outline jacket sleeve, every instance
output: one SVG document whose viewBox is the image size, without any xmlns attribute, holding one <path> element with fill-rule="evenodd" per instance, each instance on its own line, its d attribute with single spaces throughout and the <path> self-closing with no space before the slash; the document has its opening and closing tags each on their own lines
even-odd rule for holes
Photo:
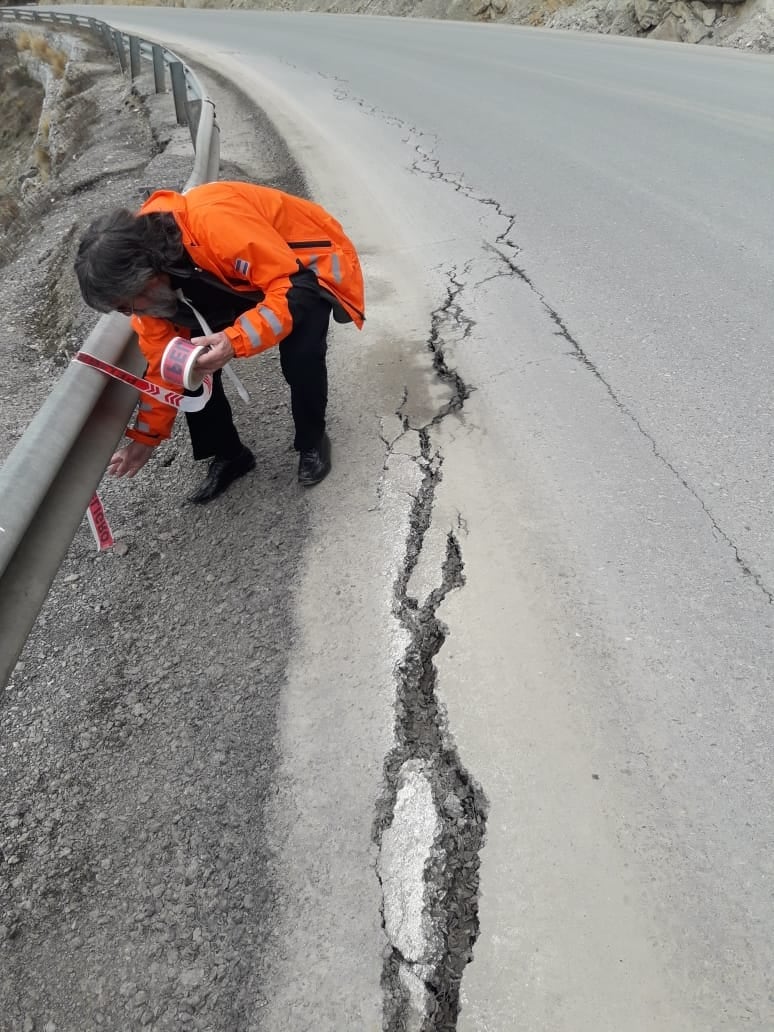
<svg viewBox="0 0 774 1032">
<path fill-rule="evenodd" d="M 218 219 L 201 220 L 200 235 L 206 238 L 206 249 L 216 262 L 219 274 L 263 293 L 263 299 L 239 317 L 233 325 L 224 331 L 238 357 L 249 357 L 276 345 L 292 331 L 293 322 L 288 303 L 288 293 L 293 286 L 290 276 L 299 271 L 300 265 L 295 254 L 268 219 L 255 208 L 236 207 L 232 210 L 218 211 Z"/>
<path fill-rule="evenodd" d="M 161 359 L 166 344 L 175 336 L 190 337 L 190 331 L 174 326 L 166 320 L 143 316 L 133 316 L 132 325 L 138 336 L 138 344 L 148 364 L 143 377 L 160 386 L 170 387 L 162 378 L 160 369 Z M 171 435 L 177 409 L 141 394 L 134 425 L 125 431 L 125 436 L 140 443 L 155 447 Z"/>
</svg>

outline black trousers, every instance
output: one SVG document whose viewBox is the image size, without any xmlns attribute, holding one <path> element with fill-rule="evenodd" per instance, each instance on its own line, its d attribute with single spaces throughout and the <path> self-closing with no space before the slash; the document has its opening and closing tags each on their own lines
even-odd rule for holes
<svg viewBox="0 0 774 1032">
<path fill-rule="evenodd" d="M 331 304 L 315 292 L 304 291 L 291 307 L 295 328 L 279 345 L 281 371 L 290 388 L 292 413 L 295 429 L 294 447 L 298 452 L 315 447 L 324 433 L 328 391 L 326 356 Z M 232 411 L 222 385 L 222 375 L 220 371 L 213 377 L 213 394 L 205 408 L 196 413 L 186 413 L 194 460 L 214 456 L 228 458 L 238 454 L 242 443 L 233 421 Z"/>
</svg>

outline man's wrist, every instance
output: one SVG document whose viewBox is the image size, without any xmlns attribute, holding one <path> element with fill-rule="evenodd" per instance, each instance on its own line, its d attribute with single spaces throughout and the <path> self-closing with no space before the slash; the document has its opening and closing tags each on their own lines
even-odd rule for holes
<svg viewBox="0 0 774 1032">
<path fill-rule="evenodd" d="M 156 448 L 161 442 L 160 436 L 140 431 L 135 428 L 127 428 L 125 432 L 125 436 L 136 443 L 142 444 L 150 448 Z"/>
</svg>

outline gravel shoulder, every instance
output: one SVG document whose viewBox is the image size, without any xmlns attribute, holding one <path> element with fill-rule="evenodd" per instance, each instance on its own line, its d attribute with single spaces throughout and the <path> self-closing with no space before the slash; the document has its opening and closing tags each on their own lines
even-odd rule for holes
<svg viewBox="0 0 774 1032">
<path fill-rule="evenodd" d="M 76 536 L 0 704 L 0 1031 L 84 1032 L 88 1029 L 197 1029 L 230 1032 L 253 1027 L 262 992 L 262 958 L 273 952 L 273 922 L 282 909 L 272 848 L 260 831 L 275 768 L 278 702 L 295 636 L 290 593 L 309 519 L 309 500 L 297 488 L 287 396 L 275 354 L 240 369 L 254 400 L 250 412 L 236 399 L 237 423 L 257 458 L 257 469 L 211 507 L 196 510 L 181 501 L 203 471 L 191 461 L 183 422 L 136 481 L 105 482 L 100 491 L 119 546 L 98 555 L 85 522 Z M 19 198 L 29 229 L 15 242 L 8 237 L 0 297 L 3 361 L 0 460 L 6 456 L 95 320 L 79 299 L 70 266 L 78 234 L 98 211 L 120 204 L 135 206 L 148 188 L 182 186 L 190 173 L 192 153 L 187 133 L 170 123 L 171 98 L 130 91 L 109 62 L 81 41 L 65 76 L 73 91 L 52 114 L 52 127 L 78 123 L 77 145 Z M 223 130 L 222 178 L 246 176 L 301 193 L 304 183 L 270 124 L 213 76 L 203 73 Z"/>
</svg>

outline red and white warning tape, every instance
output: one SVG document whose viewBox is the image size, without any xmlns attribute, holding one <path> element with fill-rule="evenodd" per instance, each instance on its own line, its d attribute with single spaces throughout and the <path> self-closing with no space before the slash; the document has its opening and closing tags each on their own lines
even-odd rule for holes
<svg viewBox="0 0 774 1032">
<path fill-rule="evenodd" d="M 114 540 L 99 494 L 95 492 L 89 504 L 86 515 L 99 551 L 105 550 L 113 546 Z"/>
<path fill-rule="evenodd" d="M 202 391 L 200 395 L 188 396 L 171 389 L 160 386 L 101 360 L 92 355 L 79 351 L 74 355 L 74 361 L 87 365 L 113 378 L 135 388 L 140 392 L 180 411 L 193 412 L 202 410 L 212 396 L 212 376 L 205 376 L 201 384 Z M 162 362 L 163 363 L 170 348 L 180 348 L 179 338 L 175 338 L 167 345 Z M 183 386 L 182 379 L 178 386 Z"/>
<path fill-rule="evenodd" d="M 193 396 L 183 394 L 177 391 L 163 387 L 79 350 L 73 360 L 97 370 L 136 389 L 141 393 L 180 411 L 198 412 L 209 402 L 212 392 L 212 378 L 209 374 L 201 380 L 201 393 Z M 192 363 L 203 348 L 196 348 L 183 338 L 174 338 L 166 347 L 162 361 L 162 367 L 168 380 L 182 387 L 191 381 Z M 99 551 L 109 548 L 115 543 L 99 496 L 96 492 L 90 502 L 87 511 L 87 517 Z M 195 351 L 196 355 L 187 354 Z"/>
</svg>

